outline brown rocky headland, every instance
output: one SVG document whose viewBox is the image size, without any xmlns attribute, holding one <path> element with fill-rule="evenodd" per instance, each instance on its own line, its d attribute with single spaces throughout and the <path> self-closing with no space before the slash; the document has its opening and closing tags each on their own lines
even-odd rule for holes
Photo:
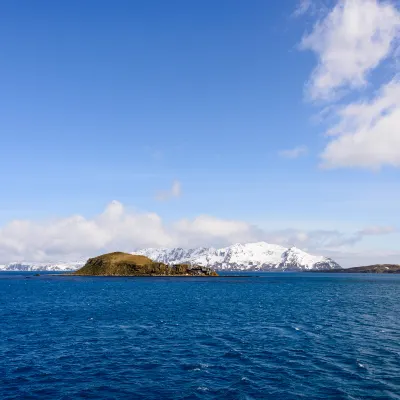
<svg viewBox="0 0 400 400">
<path fill-rule="evenodd" d="M 179 264 L 170 266 L 166 264 L 154 261 L 144 256 L 120 252 L 114 252 L 99 256 L 94 258 L 90 258 L 82 268 L 73 273 L 73 275 L 84 276 L 212 276 L 219 276 L 216 272 L 210 268 L 195 265 L 183 264 Z"/>
</svg>

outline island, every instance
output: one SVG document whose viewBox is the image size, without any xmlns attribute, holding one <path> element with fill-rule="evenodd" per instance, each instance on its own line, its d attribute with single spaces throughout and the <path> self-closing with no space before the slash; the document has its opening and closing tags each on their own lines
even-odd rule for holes
<svg viewBox="0 0 400 400">
<path fill-rule="evenodd" d="M 396 264 L 375 264 L 375 265 L 347 268 L 333 269 L 327 270 L 311 271 L 311 272 L 334 273 L 400 273 L 400 265 Z"/>
<path fill-rule="evenodd" d="M 169 265 L 159 262 L 153 262 L 150 258 L 140 255 L 133 255 L 128 253 L 118 252 L 113 252 L 89 259 L 83 267 L 71 274 L 73 275 L 84 276 L 193 276 L 214 277 L 219 275 L 213 269 L 206 267 L 195 265 L 185 264 Z"/>
</svg>

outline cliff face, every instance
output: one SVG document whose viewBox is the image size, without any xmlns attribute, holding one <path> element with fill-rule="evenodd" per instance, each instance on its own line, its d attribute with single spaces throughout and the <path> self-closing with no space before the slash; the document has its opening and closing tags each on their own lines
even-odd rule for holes
<svg viewBox="0 0 400 400">
<path fill-rule="evenodd" d="M 89 276 L 171 276 L 175 275 L 192 276 L 219 276 L 216 272 L 209 268 L 185 264 L 181 264 L 170 266 L 159 262 L 155 262 L 144 256 L 138 255 L 132 255 L 127 253 L 115 252 L 89 259 L 83 267 L 74 273 L 74 275 Z"/>
</svg>

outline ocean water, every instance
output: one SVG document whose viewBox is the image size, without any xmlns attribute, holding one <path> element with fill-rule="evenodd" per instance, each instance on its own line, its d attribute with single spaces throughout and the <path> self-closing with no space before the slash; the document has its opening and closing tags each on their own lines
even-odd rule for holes
<svg viewBox="0 0 400 400">
<path fill-rule="evenodd" d="M 0 273 L 0 399 L 288 399 L 400 399 L 400 275 L 261 274 L 263 276 L 218 278 L 98 278 L 50 276 L 46 274 L 36 277 L 28 273 Z"/>
</svg>

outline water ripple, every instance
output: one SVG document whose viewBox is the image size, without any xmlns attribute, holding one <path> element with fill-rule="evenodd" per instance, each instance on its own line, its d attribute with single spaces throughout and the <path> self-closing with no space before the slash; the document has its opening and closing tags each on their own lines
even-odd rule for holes
<svg viewBox="0 0 400 400">
<path fill-rule="evenodd" d="M 400 399 L 400 276 L 337 276 L 282 274 L 265 274 L 262 278 L 197 280 L 189 279 L 119 279 L 63 278 L 44 275 L 26 280 L 23 275 L 1 274 L 0 279 L 0 399 L 7 399 L 197 399 L 365 399 Z"/>
</svg>

